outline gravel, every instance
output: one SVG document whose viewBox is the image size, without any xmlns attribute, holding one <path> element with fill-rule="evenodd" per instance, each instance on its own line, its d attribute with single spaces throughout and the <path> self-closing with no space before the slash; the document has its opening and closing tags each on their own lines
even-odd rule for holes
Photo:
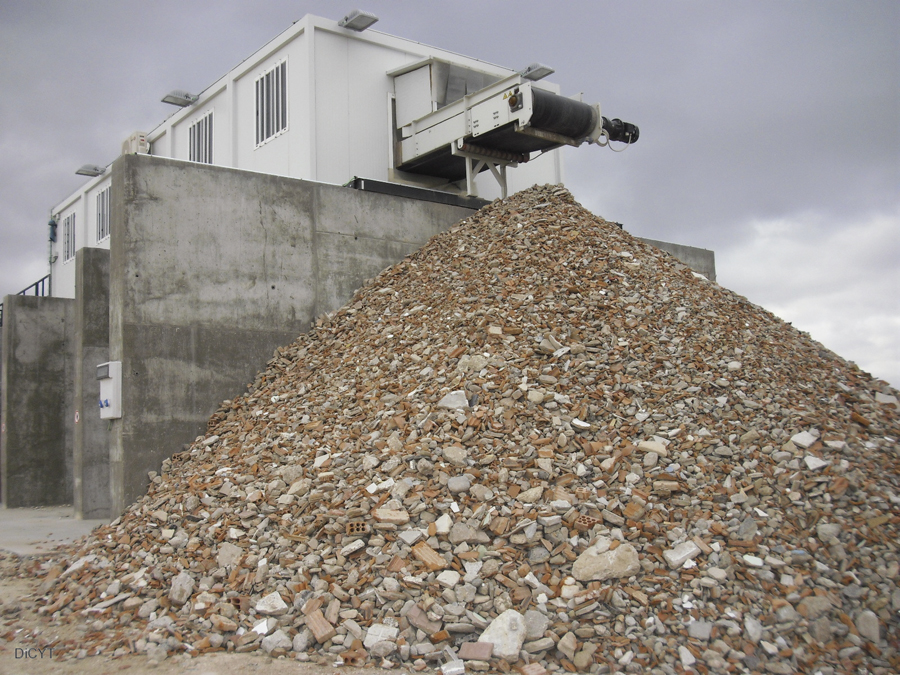
<svg viewBox="0 0 900 675">
<path fill-rule="evenodd" d="M 224 401 L 194 445 L 166 461 L 144 496 L 115 521 L 43 565 L 41 611 L 54 621 L 99 620 L 103 628 L 53 650 L 61 657 L 142 651 L 155 661 L 180 652 L 256 651 L 306 660 L 435 670 L 466 642 L 468 670 L 623 672 L 900 672 L 898 560 L 898 394 L 781 320 L 585 210 L 562 187 L 545 185 L 496 201 L 365 285 L 345 308 L 319 319 L 311 331 L 277 352 L 246 394 Z"/>
</svg>

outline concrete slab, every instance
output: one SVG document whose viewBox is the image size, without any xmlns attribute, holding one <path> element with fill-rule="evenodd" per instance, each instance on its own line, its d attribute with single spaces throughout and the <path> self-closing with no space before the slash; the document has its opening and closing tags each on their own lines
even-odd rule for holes
<svg viewBox="0 0 900 675">
<path fill-rule="evenodd" d="M 74 517 L 74 510 L 71 505 L 48 507 L 18 508 L 10 509 L 0 506 L 0 549 L 23 555 L 46 553 L 58 545 L 69 543 L 91 532 L 95 527 L 108 523 L 108 519 L 90 520 L 79 520 Z"/>
</svg>

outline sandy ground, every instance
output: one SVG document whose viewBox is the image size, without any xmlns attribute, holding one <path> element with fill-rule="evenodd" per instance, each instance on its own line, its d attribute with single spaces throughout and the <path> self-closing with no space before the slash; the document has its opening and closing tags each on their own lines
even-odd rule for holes
<svg viewBox="0 0 900 675">
<path fill-rule="evenodd" d="M 296 661 L 285 657 L 273 659 L 263 654 L 238 654 L 216 653 L 192 658 L 186 655 L 169 658 L 159 664 L 151 663 L 145 655 L 132 655 L 116 658 L 100 656 L 63 660 L 54 656 L 50 648 L 40 652 L 33 641 L 24 636 L 40 630 L 40 637 L 51 641 L 58 636 L 64 640 L 85 633 L 82 627 L 65 624 L 53 624 L 33 611 L 32 598 L 40 585 L 34 580 L 10 575 L 11 570 L 8 561 L 0 571 L 0 671 L 0 675 L 109 675 L 126 672 L 130 675 L 242 675 L 246 673 L 264 673 L 268 675 L 334 675 L 339 672 L 343 675 L 399 675 L 408 671 L 371 668 L 363 669 Z"/>
<path fill-rule="evenodd" d="M 8 551 L 21 555 L 30 555 L 48 552 L 58 545 L 73 541 L 88 534 L 96 527 L 110 521 L 106 520 L 81 520 L 74 517 L 73 507 L 69 505 L 59 506 L 8 509 L 0 506 L 0 550 Z"/>
<path fill-rule="evenodd" d="M 71 506 L 27 509 L 0 509 L 0 675 L 72 675 L 76 674 L 107 675 L 124 672 L 130 675 L 234 675 L 264 672 L 268 675 L 332 675 L 369 675 L 407 672 L 401 669 L 390 671 L 376 668 L 360 669 L 308 662 L 304 663 L 288 658 L 273 659 L 263 654 L 238 654 L 216 653 L 192 658 L 186 655 L 169 658 L 159 664 L 151 663 L 145 655 L 132 655 L 116 658 L 98 656 L 81 659 L 61 658 L 46 648 L 42 654 L 37 647 L 37 642 L 51 643 L 56 640 L 78 639 L 86 630 L 84 626 L 52 623 L 49 619 L 36 613 L 33 600 L 39 593 L 39 581 L 22 573 L 19 556 L 41 556 L 48 553 L 57 545 L 76 540 L 104 521 L 89 521 L 74 519 Z"/>
</svg>

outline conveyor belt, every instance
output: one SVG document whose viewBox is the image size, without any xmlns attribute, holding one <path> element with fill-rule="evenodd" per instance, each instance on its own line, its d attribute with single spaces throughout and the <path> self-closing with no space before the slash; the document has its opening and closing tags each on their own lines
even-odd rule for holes
<svg viewBox="0 0 900 675">
<path fill-rule="evenodd" d="M 531 127 L 538 130 L 550 132 L 576 140 L 580 140 L 589 134 L 596 124 L 596 112 L 594 108 L 584 103 L 533 88 L 533 111 L 530 122 Z M 513 125 L 506 125 L 478 137 L 474 142 L 481 146 L 504 151 L 524 153 L 542 150 L 560 145 L 554 141 L 518 133 L 514 129 Z"/>
<path fill-rule="evenodd" d="M 597 125 L 597 112 L 591 105 L 533 88 L 533 109 L 529 126 L 534 129 L 549 132 L 579 141 L 588 135 Z M 515 131 L 515 124 L 511 123 L 471 139 L 472 144 L 485 148 L 512 153 L 526 154 L 560 146 L 558 141 L 529 135 Z M 449 147 L 444 147 L 406 163 L 398 168 L 404 171 L 442 177 L 449 181 L 460 180 L 466 176 L 464 159 L 450 155 Z"/>
<path fill-rule="evenodd" d="M 582 139 L 590 133 L 597 124 L 597 114 L 596 109 L 585 103 L 536 89 L 532 89 L 533 99 L 533 111 L 531 119 L 531 126 L 538 129 L 555 133 L 578 140 Z"/>
</svg>

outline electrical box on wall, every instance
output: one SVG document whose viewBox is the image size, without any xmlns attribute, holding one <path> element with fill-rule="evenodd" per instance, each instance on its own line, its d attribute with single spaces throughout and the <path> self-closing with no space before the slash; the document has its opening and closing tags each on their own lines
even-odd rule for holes
<svg viewBox="0 0 900 675">
<path fill-rule="evenodd" d="M 99 403 L 101 419 L 118 419 L 122 417 L 121 393 L 122 389 L 122 365 L 120 361 L 113 361 L 97 365 L 97 378 L 100 383 L 100 396 Z"/>
</svg>

